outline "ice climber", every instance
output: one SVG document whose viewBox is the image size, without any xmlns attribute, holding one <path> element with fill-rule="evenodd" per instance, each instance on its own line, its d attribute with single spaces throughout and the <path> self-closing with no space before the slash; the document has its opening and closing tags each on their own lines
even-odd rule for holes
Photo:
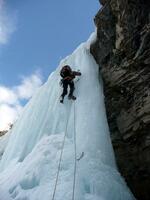
<svg viewBox="0 0 150 200">
<path fill-rule="evenodd" d="M 77 97 L 73 96 L 74 88 L 75 90 L 73 79 L 77 76 L 81 76 L 81 73 L 80 72 L 72 71 L 71 67 L 68 65 L 64 65 L 66 66 L 63 66 L 60 72 L 60 75 L 62 78 L 61 82 L 63 87 L 63 91 L 61 95 L 60 103 L 64 103 L 63 102 L 65 95 L 67 95 L 68 91 L 68 86 L 70 87 L 70 91 L 68 97 L 69 99 L 76 100 L 76 98 Z"/>
</svg>

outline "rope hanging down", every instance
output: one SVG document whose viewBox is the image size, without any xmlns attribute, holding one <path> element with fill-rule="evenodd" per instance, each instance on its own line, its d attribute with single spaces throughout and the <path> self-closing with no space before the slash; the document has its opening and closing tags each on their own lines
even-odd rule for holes
<svg viewBox="0 0 150 200">
<path fill-rule="evenodd" d="M 59 176 L 60 169 L 61 165 L 62 157 L 64 149 L 65 141 L 67 133 L 68 122 L 69 120 L 69 116 L 68 114 L 67 123 L 66 121 L 66 126 L 64 135 L 63 142 L 61 150 L 59 162 L 58 167 L 56 179 L 55 184 L 53 195 L 52 200 L 54 200 L 56 192 L 57 185 Z"/>
<path fill-rule="evenodd" d="M 72 200 L 76 199 L 75 198 L 75 193 L 76 177 L 77 161 L 77 155 L 76 140 L 76 122 L 75 107 L 75 101 L 74 103 L 74 172 L 73 187 Z M 59 175 L 61 165 L 62 157 L 64 149 L 65 141 L 67 134 L 67 130 L 69 119 L 69 115 L 66 123 L 66 126 L 64 135 L 63 142 L 61 150 L 59 162 L 58 167 L 56 179 L 55 183 L 54 190 L 52 198 L 52 200 L 54 200 L 56 192 L 57 186 Z"/>
<path fill-rule="evenodd" d="M 72 200 L 76 199 L 75 198 L 75 191 L 76 181 L 76 177 L 77 163 L 77 153 L 76 138 L 76 116 L 75 109 L 76 111 L 75 106 L 75 101 L 74 103 L 74 176 L 73 185 L 73 189 Z"/>
</svg>

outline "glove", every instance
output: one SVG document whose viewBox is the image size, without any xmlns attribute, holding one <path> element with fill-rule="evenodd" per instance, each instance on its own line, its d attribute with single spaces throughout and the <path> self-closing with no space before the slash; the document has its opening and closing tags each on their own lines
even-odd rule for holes
<svg viewBox="0 0 150 200">
<path fill-rule="evenodd" d="M 72 73 L 76 76 L 81 76 L 81 72 L 77 72 L 75 71 Z"/>
</svg>

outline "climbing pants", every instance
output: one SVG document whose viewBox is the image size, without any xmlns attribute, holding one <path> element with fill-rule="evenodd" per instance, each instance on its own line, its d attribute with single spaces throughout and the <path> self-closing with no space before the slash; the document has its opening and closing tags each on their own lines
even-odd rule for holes
<svg viewBox="0 0 150 200">
<path fill-rule="evenodd" d="M 64 96 L 67 95 L 68 91 L 68 85 L 70 88 L 69 96 L 72 96 L 75 88 L 74 86 L 74 82 L 73 81 L 63 80 L 62 82 L 63 88 L 63 92 L 61 96 L 62 96 L 62 98 L 66 97 Z"/>
</svg>

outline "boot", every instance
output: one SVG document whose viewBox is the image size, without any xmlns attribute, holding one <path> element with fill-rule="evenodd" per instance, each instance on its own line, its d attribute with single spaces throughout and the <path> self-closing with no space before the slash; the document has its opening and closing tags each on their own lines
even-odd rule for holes
<svg viewBox="0 0 150 200">
<path fill-rule="evenodd" d="M 68 99 L 72 100 L 76 100 L 76 97 L 72 95 L 70 95 L 69 94 Z"/>
</svg>

